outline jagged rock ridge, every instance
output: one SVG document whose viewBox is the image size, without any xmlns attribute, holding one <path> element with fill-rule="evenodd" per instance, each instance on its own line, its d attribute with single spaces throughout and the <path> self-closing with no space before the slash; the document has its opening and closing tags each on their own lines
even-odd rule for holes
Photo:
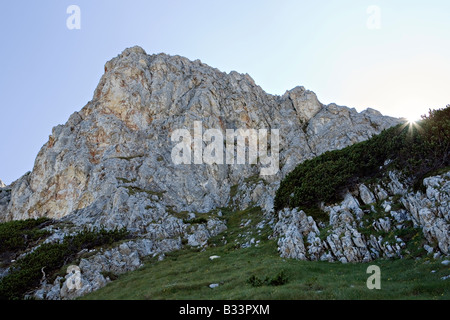
<svg viewBox="0 0 450 320">
<path fill-rule="evenodd" d="M 424 179 L 425 193 L 419 191 L 415 192 L 402 183 L 398 172 L 390 171 L 388 180 L 374 183 L 369 187 L 361 183 L 354 193 L 347 192 L 343 201 L 334 205 L 323 206 L 323 210 L 327 212 L 329 220 L 324 223 L 315 220 L 297 208 L 291 209 L 285 209 L 279 212 L 279 219 L 274 228 L 275 234 L 278 238 L 278 248 L 282 257 L 292 258 L 304 260 L 316 260 L 348 262 L 367 262 L 379 258 L 401 258 L 405 255 L 412 255 L 411 250 L 423 250 L 435 257 L 447 256 L 450 252 L 450 178 L 450 172 Z M 413 248 L 407 246 L 408 242 L 418 241 Z"/>
</svg>

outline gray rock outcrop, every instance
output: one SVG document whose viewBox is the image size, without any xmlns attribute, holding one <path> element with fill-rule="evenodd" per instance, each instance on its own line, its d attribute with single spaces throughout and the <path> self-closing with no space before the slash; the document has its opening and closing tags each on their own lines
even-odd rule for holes
<svg viewBox="0 0 450 320">
<path fill-rule="evenodd" d="M 0 214 L 6 212 L 10 203 L 11 199 L 11 189 L 2 183 L 0 179 Z M 1 217 L 0 220 L 1 222 Z"/>
<path fill-rule="evenodd" d="M 147 239 L 143 239 L 135 241 L 130 241 L 120 244 L 118 247 L 107 250 L 102 250 L 86 258 L 82 258 L 78 266 L 73 265 L 67 269 L 68 274 L 64 278 L 59 276 L 55 279 L 53 283 L 48 283 L 45 279 L 40 287 L 34 292 L 33 297 L 37 299 L 56 300 L 64 300 L 73 299 L 79 297 L 103 287 L 111 281 L 110 276 L 117 276 L 126 272 L 135 270 L 142 266 L 142 258 L 151 255 L 163 254 L 164 253 L 155 247 L 153 242 Z M 71 269 L 76 271 L 73 274 Z"/>
<path fill-rule="evenodd" d="M 384 185 L 377 184 L 369 187 L 363 184 L 359 185 L 357 194 L 347 193 L 343 201 L 331 206 L 321 207 L 328 215 L 329 221 L 316 223 L 312 217 L 297 209 L 285 209 L 279 212 L 278 221 L 274 228 L 274 234 L 278 239 L 278 249 L 281 256 L 304 260 L 317 260 L 351 262 L 367 262 L 381 257 L 386 258 L 400 258 L 410 253 L 407 244 L 413 236 L 420 240 L 422 232 L 425 243 L 417 243 L 415 250 L 424 250 L 436 257 L 450 255 L 450 172 L 441 175 L 425 178 L 423 182 L 427 193 L 413 192 L 402 184 L 399 174 L 391 171 L 389 175 L 389 181 Z"/>
</svg>

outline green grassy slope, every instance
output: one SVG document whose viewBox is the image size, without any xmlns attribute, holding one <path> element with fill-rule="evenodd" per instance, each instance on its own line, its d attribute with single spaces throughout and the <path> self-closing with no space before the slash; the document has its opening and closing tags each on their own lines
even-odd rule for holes
<svg viewBox="0 0 450 320">
<path fill-rule="evenodd" d="M 407 259 L 403 260 L 380 260 L 369 263 L 348 264 L 292 260 L 279 257 L 275 240 L 267 239 L 270 232 L 268 225 L 262 229 L 256 228 L 262 216 L 258 208 L 227 213 L 228 230 L 210 241 L 212 246 L 203 251 L 192 248 L 170 253 L 162 262 L 152 258 L 140 269 L 120 276 L 105 287 L 82 298 L 107 300 L 114 299 L 207 299 L 320 299 L 450 299 L 449 280 L 440 279 L 450 273 L 450 267 L 442 265 L 440 260 L 425 258 L 418 260 Z M 374 264 L 381 268 L 381 290 L 369 290 L 366 285 L 367 278 L 371 275 L 366 273 L 368 266 Z M 273 279 L 282 273 L 287 277 L 287 283 L 280 285 L 271 285 L 267 283 L 257 287 L 253 286 L 248 280 L 253 276 L 262 279 Z M 237 243 L 252 238 L 260 241 L 257 246 L 238 248 Z M 208 286 L 213 283 L 219 283 L 218 287 L 212 289 Z M 219 255 L 219 259 L 209 260 L 211 255 Z"/>
<path fill-rule="evenodd" d="M 143 268 L 121 276 L 104 288 L 83 298 L 86 299 L 450 299 L 449 280 L 440 279 L 450 274 L 450 268 L 427 256 L 418 259 L 380 260 L 369 263 L 348 264 L 291 260 L 278 257 L 276 239 L 269 239 L 272 232 L 269 226 L 259 229 L 262 215 L 258 207 L 242 211 L 223 210 L 229 230 L 210 240 L 208 248 L 202 251 L 190 248 L 168 254 L 164 261 L 149 260 Z M 398 125 L 369 140 L 341 150 L 329 152 L 301 164 L 282 181 L 275 199 L 275 209 L 279 210 L 285 207 L 300 207 L 305 209 L 319 221 L 324 214 L 316 208 L 319 201 L 332 202 L 340 199 L 342 189 L 350 188 L 363 179 L 380 178 L 387 169 L 399 169 L 410 178 L 410 184 L 418 184 L 426 176 L 450 165 L 450 105 L 443 109 L 432 111 L 415 125 Z M 381 290 L 369 290 L 365 284 L 370 275 L 366 273 L 367 267 L 373 264 L 381 267 Z M 282 274 L 287 278 L 287 282 L 271 286 L 271 280 L 279 279 Z M 252 238 L 254 245 L 242 248 L 241 244 L 248 244 Z M 220 259 L 208 260 L 211 255 L 219 255 Z M 213 283 L 220 284 L 215 289 L 208 286 Z M 386 160 L 390 160 L 390 166 L 385 166 Z"/>
</svg>

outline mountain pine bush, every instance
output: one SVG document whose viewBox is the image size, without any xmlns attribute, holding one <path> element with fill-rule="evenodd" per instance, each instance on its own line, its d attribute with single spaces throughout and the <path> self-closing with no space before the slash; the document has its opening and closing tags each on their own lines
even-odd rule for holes
<svg viewBox="0 0 450 320">
<path fill-rule="evenodd" d="M 76 234 L 66 236 L 61 243 L 45 243 L 41 245 L 32 252 L 20 259 L 12 266 L 9 274 L 0 280 L 0 300 L 15 300 L 22 299 L 28 290 L 39 285 L 42 275 L 42 268 L 45 268 L 45 272 L 49 274 L 58 270 L 63 267 L 65 263 L 69 262 L 75 257 L 77 253 L 84 249 L 89 249 L 105 245 L 110 245 L 117 241 L 127 238 L 129 234 L 126 228 L 110 230 L 93 228 L 93 230 L 84 229 Z"/>
<path fill-rule="evenodd" d="M 395 169 L 402 171 L 408 178 L 408 183 L 412 186 L 420 184 L 426 176 L 439 169 L 450 165 L 450 105 L 443 109 L 430 110 L 429 115 L 422 116 L 422 120 L 415 123 L 400 124 L 386 130 L 366 141 L 358 143 L 340 150 L 329 151 L 315 158 L 307 160 L 300 164 L 290 173 L 281 182 L 275 198 L 275 210 L 278 211 L 287 207 L 291 208 L 298 207 L 302 209 L 315 207 L 322 202 L 330 203 L 342 200 L 343 193 L 365 179 L 380 176 L 388 170 Z"/>
</svg>

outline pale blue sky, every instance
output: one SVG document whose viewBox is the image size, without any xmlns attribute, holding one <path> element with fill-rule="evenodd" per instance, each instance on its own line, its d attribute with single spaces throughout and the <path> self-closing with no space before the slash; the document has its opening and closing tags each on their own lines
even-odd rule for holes
<svg viewBox="0 0 450 320">
<path fill-rule="evenodd" d="M 149 54 L 162 52 L 181 55 L 193 60 L 198 59 L 225 72 L 233 70 L 250 75 L 267 93 L 280 94 L 300 84 L 315 92 L 322 103 L 334 103 L 356 108 L 359 112 L 370 106 L 388 115 L 418 118 L 430 108 L 441 108 L 450 102 L 450 1 L 355 0 L 287 1 L 251 1 L 247 0 L 205 1 L 71 0 L 52 0 L 26 1 L 16 0 L 2 3 L 0 14 L 1 49 L 0 54 L 0 178 L 6 183 L 10 183 L 32 168 L 38 151 L 47 140 L 53 126 L 64 123 L 73 112 L 79 110 L 89 101 L 102 74 L 105 62 L 114 57 L 127 47 L 140 44 Z M 67 7 L 73 3 L 81 8 L 81 30 L 70 30 L 66 27 Z M 372 4 L 380 8 L 380 29 L 369 29 L 367 8 Z"/>
</svg>

